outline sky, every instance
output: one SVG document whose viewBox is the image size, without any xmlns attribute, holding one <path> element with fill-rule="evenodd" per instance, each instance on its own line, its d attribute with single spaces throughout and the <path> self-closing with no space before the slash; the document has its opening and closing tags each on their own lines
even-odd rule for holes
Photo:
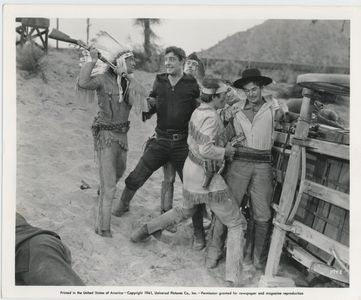
<svg viewBox="0 0 361 300">
<path fill-rule="evenodd" d="M 248 20 L 241 20 L 203 19 L 199 20 L 183 19 L 162 19 L 161 24 L 153 26 L 153 30 L 157 34 L 158 38 L 156 42 L 161 48 L 173 45 L 181 47 L 185 50 L 187 54 L 214 46 L 218 42 L 235 33 L 246 30 L 256 25 L 263 23 L 266 19 Z M 96 35 L 96 33 L 102 30 L 107 32 L 121 43 L 128 44 L 132 46 L 142 44 L 142 29 L 134 25 L 134 19 L 93 19 L 90 19 L 90 39 Z M 75 39 L 80 39 L 86 42 L 86 19 L 69 19 L 59 18 L 59 30 L 65 33 Z M 56 28 L 56 19 L 50 19 L 50 25 L 49 29 Z M 66 43 L 59 43 L 59 47 L 67 47 Z M 55 41 L 50 39 L 49 40 L 50 45 L 55 45 Z"/>
</svg>

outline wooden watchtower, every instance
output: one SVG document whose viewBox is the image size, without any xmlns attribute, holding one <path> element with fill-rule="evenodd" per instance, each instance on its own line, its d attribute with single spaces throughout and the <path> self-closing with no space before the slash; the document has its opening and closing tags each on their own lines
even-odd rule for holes
<svg viewBox="0 0 361 300">
<path fill-rule="evenodd" d="M 20 40 L 16 42 L 17 46 L 19 44 L 24 45 L 26 41 L 33 41 L 38 37 L 41 41 L 41 45 L 36 44 L 41 48 L 47 53 L 48 49 L 48 40 L 49 26 L 50 20 L 46 18 L 24 18 L 18 17 L 20 18 L 16 18 L 16 22 L 20 22 L 22 24 L 16 28 L 16 32 L 20 35 Z"/>
</svg>

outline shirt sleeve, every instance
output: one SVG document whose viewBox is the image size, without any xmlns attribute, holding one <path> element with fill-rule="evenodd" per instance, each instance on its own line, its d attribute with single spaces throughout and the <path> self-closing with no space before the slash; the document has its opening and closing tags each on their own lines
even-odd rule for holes
<svg viewBox="0 0 361 300">
<path fill-rule="evenodd" d="M 157 94 L 158 82 L 157 78 L 156 78 L 153 84 L 153 86 L 151 92 L 149 93 L 149 97 L 157 98 Z"/>
<path fill-rule="evenodd" d="M 274 113 L 275 121 L 279 122 L 280 121 L 284 120 L 285 112 L 288 112 L 288 108 L 287 105 L 282 105 L 284 104 L 277 99 L 273 97 L 272 100 L 272 108 Z"/>
<path fill-rule="evenodd" d="M 215 141 L 218 133 L 217 129 L 219 125 L 216 119 L 211 117 L 208 117 L 203 123 L 200 129 L 199 130 L 202 135 L 208 137 L 202 145 L 199 145 L 199 152 L 202 157 L 206 159 L 219 160 L 223 160 L 225 153 L 225 148 L 221 147 L 215 145 Z"/>
<path fill-rule="evenodd" d="M 197 82 L 195 84 L 195 99 L 199 98 L 200 96 L 200 88 Z"/>
<path fill-rule="evenodd" d="M 91 77 L 91 73 L 93 69 L 95 64 L 92 62 L 87 62 L 81 69 L 78 81 L 78 86 L 85 89 L 94 90 L 98 89 L 101 85 L 101 81 L 100 81 L 99 77 Z"/>
</svg>

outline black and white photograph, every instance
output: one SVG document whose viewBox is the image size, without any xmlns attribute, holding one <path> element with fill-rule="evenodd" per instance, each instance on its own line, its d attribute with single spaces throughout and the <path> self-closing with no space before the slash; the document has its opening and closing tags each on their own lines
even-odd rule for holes
<svg viewBox="0 0 361 300">
<path fill-rule="evenodd" d="M 301 299 L 315 297 L 357 299 L 361 296 L 356 287 L 360 279 L 359 202 L 358 121 L 360 69 L 359 46 L 361 7 L 333 6 L 317 7 L 177 5 L 140 6 L 122 5 L 33 5 L 5 5 L 3 32 L 3 160 L 2 207 L 2 298 L 36 298 L 201 299 L 292 296 Z"/>
</svg>

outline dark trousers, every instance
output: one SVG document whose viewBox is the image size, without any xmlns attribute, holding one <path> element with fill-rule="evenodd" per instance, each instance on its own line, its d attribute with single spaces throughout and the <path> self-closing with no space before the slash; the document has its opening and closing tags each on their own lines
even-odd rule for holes
<svg viewBox="0 0 361 300">
<path fill-rule="evenodd" d="M 148 179 L 152 174 L 162 166 L 169 162 L 173 165 L 181 180 L 183 180 L 183 169 L 184 163 L 188 154 L 188 149 L 187 140 L 185 139 L 178 141 L 174 141 L 163 139 L 153 139 L 148 146 L 134 170 L 129 174 L 125 181 L 127 188 L 134 191 L 139 189 Z"/>
<path fill-rule="evenodd" d="M 189 151 L 186 137 L 178 141 L 174 141 L 156 138 L 151 141 L 145 150 L 143 155 L 135 168 L 128 176 L 125 180 L 126 187 L 131 190 L 136 191 L 145 183 L 152 174 L 162 166 L 169 163 L 173 166 L 182 182 L 183 180 L 183 167 Z M 199 230 L 203 231 L 203 212 L 202 205 L 196 205 L 196 211 L 192 218 L 193 224 L 195 231 Z M 168 207 L 169 210 L 172 207 Z"/>
</svg>

